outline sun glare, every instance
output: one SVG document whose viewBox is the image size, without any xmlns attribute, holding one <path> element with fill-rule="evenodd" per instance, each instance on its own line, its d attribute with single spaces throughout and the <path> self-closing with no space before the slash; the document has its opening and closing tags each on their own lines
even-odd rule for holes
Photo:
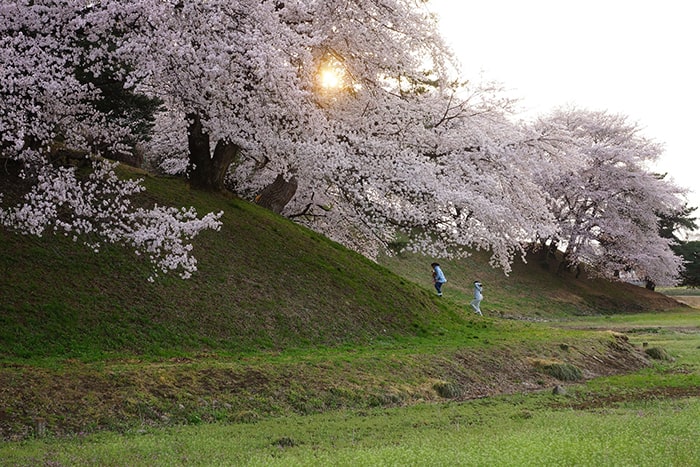
<svg viewBox="0 0 700 467">
<path fill-rule="evenodd" d="M 341 87 L 343 83 L 342 71 L 334 67 L 329 66 L 325 66 L 319 71 L 318 78 L 319 83 L 323 89 L 337 89 Z"/>
<path fill-rule="evenodd" d="M 336 89 L 342 86 L 342 78 L 340 74 L 339 70 L 329 67 L 325 67 L 319 71 L 319 83 L 322 88 L 327 89 Z"/>
<path fill-rule="evenodd" d="M 322 90 L 327 91 L 337 91 L 345 88 L 348 84 L 348 75 L 343 63 L 335 56 L 328 54 L 320 62 L 316 77 L 318 87 Z"/>
</svg>

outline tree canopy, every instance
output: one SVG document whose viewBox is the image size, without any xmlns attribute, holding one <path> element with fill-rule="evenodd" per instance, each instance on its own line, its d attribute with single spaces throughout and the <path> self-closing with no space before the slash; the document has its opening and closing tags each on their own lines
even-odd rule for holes
<svg viewBox="0 0 700 467">
<path fill-rule="evenodd" d="M 568 264 L 585 264 L 601 275 L 610 277 L 633 271 L 641 280 L 665 284 L 672 283 L 678 276 L 683 264 L 671 249 L 673 240 L 659 236 L 659 215 L 670 214 L 678 209 L 684 191 L 650 171 L 650 166 L 662 153 L 662 146 L 642 136 L 639 127 L 621 115 L 564 108 L 538 120 L 532 127 L 536 134 L 531 145 L 547 163 L 541 165 L 536 177 L 549 196 L 549 206 L 558 224 L 558 229 L 553 236 L 539 239 L 544 243 L 549 242 L 560 247 Z"/>
<path fill-rule="evenodd" d="M 217 228 L 217 213 L 200 218 L 191 210 L 136 210 L 128 201 L 141 185 L 117 180 L 109 165 L 94 157 L 96 168 L 88 180 L 77 176 L 74 169 L 56 164 L 55 153 L 64 148 L 96 156 L 122 151 L 143 150 L 148 164 L 168 172 L 184 174 L 195 188 L 214 190 L 228 189 L 251 200 L 280 176 L 294 180 L 295 193 L 283 213 L 371 257 L 399 236 L 407 238 L 409 248 L 435 255 L 457 254 L 464 248 L 490 249 L 493 263 L 505 269 L 535 239 L 566 246 L 570 262 L 587 262 L 602 270 L 632 268 L 659 281 L 670 281 L 680 266 L 657 233 L 655 213 L 671 212 L 682 192 L 650 173 L 644 164 L 662 151 L 620 117 L 590 112 L 562 112 L 528 125 L 513 122 L 509 102 L 494 84 L 463 81 L 426 2 L 413 0 L 295 0 L 214 0 L 206 2 L 105 0 L 91 3 L 23 0 L 0 5 L 0 98 L 0 147 L 3 157 L 18 164 L 29 187 L 25 196 L 0 203 L 0 219 L 5 226 L 38 234 L 51 227 L 71 234 L 96 233 L 105 241 L 124 241 L 150 254 L 162 270 L 183 269 L 186 275 L 196 268 L 184 242 L 205 228 Z"/>
</svg>

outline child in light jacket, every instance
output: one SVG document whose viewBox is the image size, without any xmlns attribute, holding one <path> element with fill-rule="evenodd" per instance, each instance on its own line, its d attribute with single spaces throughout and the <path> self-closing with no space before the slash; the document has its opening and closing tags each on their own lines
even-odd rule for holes
<svg viewBox="0 0 700 467">
<path fill-rule="evenodd" d="M 481 282 L 477 280 L 478 281 L 474 281 L 474 299 L 470 303 L 476 314 L 483 315 L 480 309 L 480 304 L 483 298 L 482 291 L 482 286 Z"/>
<path fill-rule="evenodd" d="M 440 267 L 439 263 L 432 263 L 431 266 L 433 269 L 433 282 L 438 296 L 442 296 L 442 288 L 443 284 L 447 282 L 444 274 Z"/>
</svg>

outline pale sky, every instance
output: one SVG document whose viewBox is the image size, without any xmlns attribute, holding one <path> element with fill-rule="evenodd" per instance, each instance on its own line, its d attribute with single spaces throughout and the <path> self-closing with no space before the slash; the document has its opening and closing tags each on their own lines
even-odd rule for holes
<svg viewBox="0 0 700 467">
<path fill-rule="evenodd" d="M 520 106 L 529 115 L 544 114 L 557 107 L 571 104 L 582 109 L 607 111 L 626 115 L 643 129 L 644 136 L 664 144 L 665 150 L 656 170 L 668 173 L 677 184 L 692 191 L 688 196 L 689 205 L 699 207 L 695 214 L 700 215 L 700 93 L 700 30 L 694 2 L 682 0 L 588 0 L 584 1 L 564 0 L 432 0 L 433 8 L 440 16 L 441 30 L 462 63 L 464 78 L 494 80 L 502 83 L 510 95 L 521 99 Z"/>
</svg>

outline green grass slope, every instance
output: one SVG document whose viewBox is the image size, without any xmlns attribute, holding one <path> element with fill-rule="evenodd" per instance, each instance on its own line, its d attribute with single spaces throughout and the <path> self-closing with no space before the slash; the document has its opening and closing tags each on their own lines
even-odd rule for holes
<svg viewBox="0 0 700 467">
<path fill-rule="evenodd" d="M 478 252 L 466 260 L 440 261 L 449 278 L 444 301 L 432 296 L 429 259 L 416 255 L 387 258 L 384 262 L 394 273 L 309 230 L 237 198 L 190 191 L 182 181 L 147 176 L 147 202 L 197 207 L 199 212 L 224 211 L 222 231 L 207 231 L 196 240 L 194 252 L 200 269 L 189 281 L 168 275 L 149 283 L 150 264 L 122 247 L 106 245 L 98 255 L 67 238 L 48 235 L 42 238 L 23 236 L 0 230 L 0 357 L 47 357 L 97 359 L 116 354 L 175 355 L 196 352 L 243 352 L 269 349 L 361 343 L 423 334 L 444 325 L 439 320 L 457 321 L 471 298 L 471 282 L 477 278 L 485 284 L 484 309 L 488 315 L 524 318 L 667 309 L 678 305 L 675 301 L 638 287 L 553 274 L 536 261 L 525 264 L 517 262 L 510 277 L 489 266 L 486 253 Z"/>
<path fill-rule="evenodd" d="M 613 282 L 602 279 L 589 278 L 582 274 L 578 277 L 571 271 L 555 272 L 557 265 L 543 260 L 537 255 L 530 255 L 525 262 L 518 258 L 514 262 L 512 271 L 507 277 L 502 270 L 493 268 L 488 264 L 490 253 L 479 250 L 467 258 L 452 260 L 436 258 L 448 278 L 448 282 L 444 289 L 446 300 L 453 301 L 458 308 L 470 311 L 469 303 L 473 297 L 473 283 L 476 279 L 482 282 L 484 299 L 481 305 L 482 312 L 494 317 L 530 320 L 546 320 L 565 319 L 572 316 L 642 312 L 660 312 L 683 306 L 679 302 L 663 294 L 630 284 Z M 410 254 L 401 254 L 397 256 L 382 258 L 380 262 L 390 269 L 412 281 L 429 285 L 431 270 L 428 261 L 420 255 Z"/>
<path fill-rule="evenodd" d="M 236 352 L 356 343 L 424 333 L 430 322 L 427 317 L 444 311 L 440 304 L 421 288 L 333 242 L 272 213 L 236 198 L 190 191 L 182 181 L 149 177 L 147 181 L 149 202 L 197 207 L 198 212 L 224 211 L 222 231 L 207 231 L 196 239 L 194 253 L 200 270 L 188 281 L 174 276 L 162 276 L 153 283 L 146 281 L 151 272 L 148 263 L 122 247 L 106 245 L 98 255 L 67 238 L 50 235 L 40 238 L 24 236 L 0 230 L 0 357 L 48 357 L 98 359 L 115 354 L 174 355 L 195 352 Z"/>
<path fill-rule="evenodd" d="M 120 246 L 105 246 L 98 255 L 64 237 L 31 237 L 0 231 L 0 439 L 20 440 L 45 432 L 57 435 L 104 430 L 217 421 L 255 421 L 263 417 L 292 413 L 314 413 L 335 409 L 402 405 L 429 400 L 461 400 L 506 392 L 542 389 L 559 380 L 552 368 L 570 370 L 585 378 L 634 370 L 648 364 L 648 359 L 619 333 L 562 329 L 531 321 L 590 314 L 678 308 L 677 302 L 636 287 L 555 275 L 535 261 L 517 263 L 510 278 L 489 266 L 483 252 L 460 261 L 441 261 L 449 280 L 442 298 L 434 296 L 428 258 L 412 255 L 382 259 L 382 266 L 268 211 L 234 197 L 188 190 L 182 181 L 146 176 L 143 202 L 197 207 L 198 212 L 224 211 L 222 231 L 203 233 L 194 244 L 199 270 L 189 281 L 166 275 L 149 283 L 150 264 Z M 485 285 L 484 318 L 466 311 L 473 279 L 479 278 Z"/>
</svg>

